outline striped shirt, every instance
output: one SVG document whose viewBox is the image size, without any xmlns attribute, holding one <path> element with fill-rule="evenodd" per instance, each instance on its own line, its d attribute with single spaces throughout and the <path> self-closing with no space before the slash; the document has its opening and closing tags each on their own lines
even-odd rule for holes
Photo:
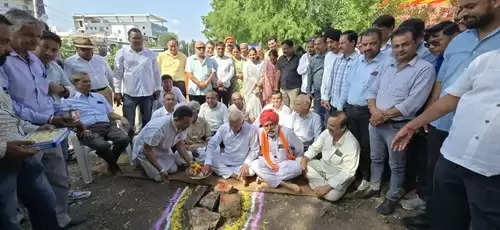
<svg viewBox="0 0 500 230">
<path fill-rule="evenodd" d="M 332 74 L 328 77 L 323 79 L 321 87 L 321 99 L 326 101 L 330 101 L 331 105 L 337 108 L 340 107 L 341 95 L 341 87 L 347 76 L 351 71 L 353 66 L 357 61 L 359 57 L 359 53 L 354 52 L 349 56 L 342 56 L 334 61 L 333 66 Z"/>
</svg>

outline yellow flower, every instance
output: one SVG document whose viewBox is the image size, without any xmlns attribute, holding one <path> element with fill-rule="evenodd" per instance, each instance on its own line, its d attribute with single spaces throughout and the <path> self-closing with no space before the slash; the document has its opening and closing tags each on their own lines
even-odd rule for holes
<svg viewBox="0 0 500 230">
<path fill-rule="evenodd" d="M 241 192 L 242 198 L 241 200 L 242 204 L 241 215 L 237 220 L 230 225 L 223 226 L 223 230 L 238 230 L 242 228 L 246 222 L 247 216 L 248 218 L 248 213 L 251 207 L 251 199 L 250 192 L 242 191 Z"/>
<path fill-rule="evenodd" d="M 191 194 L 193 190 L 194 189 L 190 189 L 186 191 L 180 199 L 176 206 L 175 206 L 172 214 L 171 219 L 170 229 L 175 230 L 182 230 L 184 229 L 182 223 L 182 209 L 184 205 L 184 204 Z"/>
</svg>

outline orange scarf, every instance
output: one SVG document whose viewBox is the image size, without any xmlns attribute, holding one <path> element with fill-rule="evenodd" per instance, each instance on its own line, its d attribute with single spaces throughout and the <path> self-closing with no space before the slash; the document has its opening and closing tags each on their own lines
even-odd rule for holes
<svg viewBox="0 0 500 230">
<path fill-rule="evenodd" d="M 274 164 L 271 160 L 270 153 L 269 142 L 267 134 L 264 129 L 263 131 L 262 129 L 261 136 L 261 152 L 268 166 L 270 166 L 275 172 L 279 171 L 279 169 L 276 164 Z M 282 132 L 280 128 L 278 128 L 278 134 L 287 154 L 287 158 L 290 160 L 295 160 L 295 156 L 291 153 L 289 146 L 283 132 Z"/>
</svg>

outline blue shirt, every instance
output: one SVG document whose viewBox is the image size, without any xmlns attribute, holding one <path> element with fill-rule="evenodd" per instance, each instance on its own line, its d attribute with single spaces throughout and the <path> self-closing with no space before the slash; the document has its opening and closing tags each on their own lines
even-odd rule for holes
<svg viewBox="0 0 500 230">
<path fill-rule="evenodd" d="M 382 70 L 383 65 L 386 59 L 383 53 L 379 53 L 376 57 L 371 60 L 371 62 L 366 61 L 364 56 L 358 59 L 358 60 L 353 66 L 352 70 L 350 74 L 343 83 L 341 89 L 341 93 L 340 108 L 341 110 L 346 103 L 353 105 L 362 106 L 367 106 L 367 92 L 369 87 L 373 82 Z"/>
<path fill-rule="evenodd" d="M 486 52 L 491 51 L 496 49 L 500 49 L 500 28 L 498 28 L 480 41 L 478 37 L 478 33 L 476 29 L 469 29 L 456 36 L 449 44 L 444 53 L 444 59 L 436 81 L 441 81 L 441 97 L 446 94 L 446 89 L 458 79 L 473 60 L 478 56 Z M 450 129 L 454 115 L 454 112 L 452 112 L 431 123 L 435 127 L 440 130 L 448 132 Z"/>
<path fill-rule="evenodd" d="M 79 111 L 80 120 L 85 126 L 89 126 L 99 122 L 109 122 L 108 114 L 114 111 L 102 94 L 90 92 L 88 96 L 86 96 L 78 91 L 73 98 L 68 99 L 64 99 L 62 103 L 66 108 L 75 109 Z"/>
<path fill-rule="evenodd" d="M 437 56 L 433 54 L 429 51 L 427 47 L 426 48 L 423 41 L 420 43 L 419 43 L 416 51 L 418 56 L 424 60 L 429 61 L 427 62 L 431 63 L 434 67 L 436 63 Z"/>
<path fill-rule="evenodd" d="M 39 124 L 39 125 L 47 123 L 50 116 L 54 114 L 55 110 L 54 101 L 48 94 L 48 90 L 49 84 L 44 73 L 44 69 L 43 65 L 37 57 L 29 51 L 27 60 L 17 54 L 16 52 L 12 51 L 8 57 L 5 63 L 2 67 L 4 71 L 4 80 L 5 88 L 11 96 L 13 109 L 20 118 L 34 124 Z"/>
</svg>

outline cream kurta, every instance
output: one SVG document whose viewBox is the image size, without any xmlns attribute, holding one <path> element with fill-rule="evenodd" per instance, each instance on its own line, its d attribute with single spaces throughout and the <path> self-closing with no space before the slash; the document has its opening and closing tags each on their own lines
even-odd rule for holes
<svg viewBox="0 0 500 230">
<path fill-rule="evenodd" d="M 279 168 L 278 172 L 273 171 L 271 167 L 266 162 L 262 155 L 258 157 L 255 161 L 253 161 L 250 168 L 251 174 L 256 174 L 265 181 L 273 188 L 278 186 L 282 181 L 292 179 L 300 175 L 301 171 L 300 165 L 298 160 L 290 160 L 287 158 L 287 154 L 281 142 L 278 133 L 273 137 L 268 137 L 269 143 L 269 152 L 271 160 Z M 291 153 L 297 157 L 302 156 L 303 154 L 303 144 L 294 133 L 289 129 L 281 126 L 281 130 L 284 134 L 290 148 Z M 260 140 L 260 133 L 264 130 L 260 128 L 258 136 Z"/>
<path fill-rule="evenodd" d="M 309 159 L 313 159 L 318 153 L 322 152 L 322 158 L 319 160 L 310 160 L 307 169 L 307 177 L 311 188 L 315 188 L 329 184 L 334 189 L 324 197 L 330 200 L 338 200 L 345 192 L 354 179 L 358 165 L 360 148 L 358 142 L 352 133 L 347 130 L 337 143 L 333 143 L 333 138 L 328 130 L 324 130 L 304 155 Z"/>
</svg>

